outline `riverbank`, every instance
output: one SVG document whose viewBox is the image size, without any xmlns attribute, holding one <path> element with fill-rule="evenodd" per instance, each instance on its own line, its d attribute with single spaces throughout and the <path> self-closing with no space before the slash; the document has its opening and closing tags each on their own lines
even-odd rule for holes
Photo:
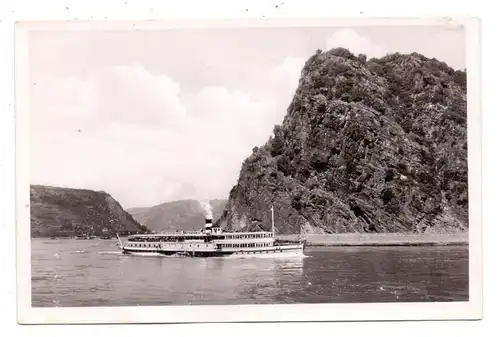
<svg viewBox="0 0 500 337">
<path fill-rule="evenodd" d="M 363 233 L 350 233 L 346 234 L 301 234 L 300 236 L 296 234 L 288 235 L 277 235 L 278 240 L 297 240 L 298 238 L 305 239 L 308 246 L 420 246 L 453 245 L 468 245 L 468 233 L 438 234 L 415 234 L 383 233 L 371 234 Z"/>
</svg>

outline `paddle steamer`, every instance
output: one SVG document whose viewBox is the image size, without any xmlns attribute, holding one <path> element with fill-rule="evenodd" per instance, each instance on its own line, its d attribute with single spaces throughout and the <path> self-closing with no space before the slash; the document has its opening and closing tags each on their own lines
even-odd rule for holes
<svg viewBox="0 0 500 337">
<path fill-rule="evenodd" d="M 272 228 L 271 232 L 262 231 L 258 232 L 225 232 L 218 226 L 212 223 L 212 216 L 207 216 L 205 220 L 205 227 L 198 232 L 178 233 L 140 234 L 129 236 L 125 245 L 117 234 L 119 247 L 124 254 L 147 255 L 185 256 L 196 257 L 244 257 L 303 256 L 304 243 L 301 239 L 296 242 L 280 242 L 275 238 L 274 221 L 274 209 L 271 207 Z"/>
</svg>

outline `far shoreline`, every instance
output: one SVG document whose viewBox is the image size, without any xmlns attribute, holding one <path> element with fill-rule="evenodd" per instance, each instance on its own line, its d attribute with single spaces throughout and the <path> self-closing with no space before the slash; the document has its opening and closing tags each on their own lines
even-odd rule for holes
<svg viewBox="0 0 500 337">
<path fill-rule="evenodd" d="M 275 238 L 279 241 L 292 241 L 305 240 L 305 245 L 311 247 L 350 247 L 373 246 L 446 246 L 469 246 L 469 241 L 468 232 L 462 232 L 460 233 L 446 233 L 440 234 L 436 233 L 424 234 L 402 233 L 352 233 L 330 234 L 277 234 Z M 32 236 L 31 239 L 44 239 L 46 240 L 55 239 L 78 240 L 73 236 L 57 237 L 39 236 Z M 96 236 L 93 240 L 99 240 L 110 241 L 110 239 L 104 239 Z"/>
<path fill-rule="evenodd" d="M 277 240 L 290 241 L 295 241 L 299 239 L 305 240 L 306 246 L 319 247 L 344 247 L 349 246 L 353 247 L 360 246 L 468 246 L 469 242 L 468 233 L 465 232 L 461 233 L 431 234 L 413 234 L 391 233 L 356 233 L 334 234 L 299 234 L 277 235 Z"/>
</svg>

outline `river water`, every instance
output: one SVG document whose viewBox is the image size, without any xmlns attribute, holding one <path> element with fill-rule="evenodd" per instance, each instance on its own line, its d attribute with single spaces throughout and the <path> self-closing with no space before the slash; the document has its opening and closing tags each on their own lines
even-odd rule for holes
<svg viewBox="0 0 500 337">
<path fill-rule="evenodd" d="M 32 303 L 34 307 L 167 305 L 321 303 L 337 303 L 463 301 L 468 301 L 468 250 L 466 246 L 444 247 L 306 247 L 304 258 L 255 258 L 235 259 L 213 258 L 145 257 L 124 255 L 119 252 L 115 240 L 32 239 Z"/>
</svg>

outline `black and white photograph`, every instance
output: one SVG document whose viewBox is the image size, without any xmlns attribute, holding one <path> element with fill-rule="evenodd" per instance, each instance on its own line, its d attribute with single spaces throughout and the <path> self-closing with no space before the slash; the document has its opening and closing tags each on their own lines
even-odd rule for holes
<svg viewBox="0 0 500 337">
<path fill-rule="evenodd" d="M 297 320 L 301 313 L 311 319 L 379 319 L 472 318 L 480 316 L 481 249 L 479 124 L 477 43 L 478 33 L 476 21 L 377 20 L 252 21 L 246 23 L 193 21 L 173 24 L 154 22 L 88 23 L 20 22 L 16 23 L 17 222 L 20 311 L 32 312 L 26 322 L 77 321 L 118 322 L 120 310 L 180 310 L 163 321 L 189 321 L 274 320 L 283 307 L 282 317 Z M 146 322 L 162 320 L 141 315 L 135 321 Z M 332 311 L 313 312 L 323 305 L 332 305 Z M 344 309 L 343 305 L 359 305 L 362 310 Z M 364 305 L 370 311 L 359 318 Z M 67 318 L 56 318 L 59 309 Z M 409 313 L 414 307 L 421 315 Z"/>
</svg>

